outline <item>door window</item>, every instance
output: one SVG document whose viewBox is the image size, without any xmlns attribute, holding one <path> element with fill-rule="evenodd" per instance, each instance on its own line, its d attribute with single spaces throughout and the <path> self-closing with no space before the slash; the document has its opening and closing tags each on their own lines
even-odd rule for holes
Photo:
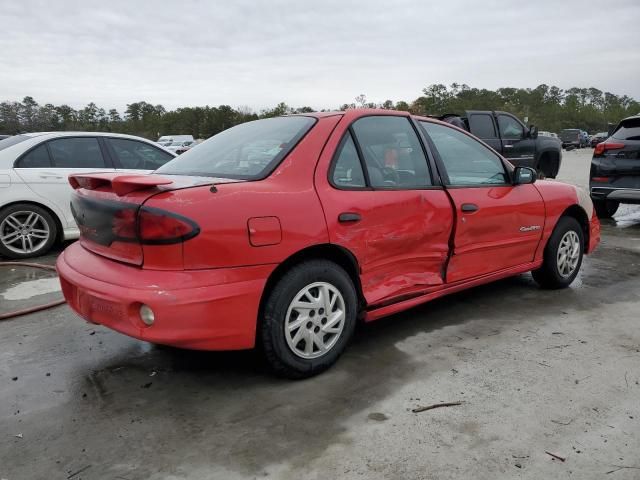
<svg viewBox="0 0 640 480">
<path fill-rule="evenodd" d="M 392 116 L 372 116 L 362 118 L 353 123 L 352 128 L 361 150 L 371 186 L 377 188 L 400 189 L 414 189 L 432 185 L 426 158 L 418 137 L 408 118 Z"/>
<path fill-rule="evenodd" d="M 509 116 L 503 115 L 498 115 L 498 123 L 500 131 L 501 137 L 504 139 L 516 139 L 518 140 L 524 138 L 524 133 L 523 126 L 514 118 Z"/>
<path fill-rule="evenodd" d="M 58 168 L 105 168 L 106 164 L 97 139 L 93 137 L 74 137 L 72 138 L 63 138 L 49 141 L 48 144 L 52 159 L 53 167 Z"/>
<path fill-rule="evenodd" d="M 487 114 L 472 114 L 470 118 L 470 122 L 472 126 L 472 130 L 474 134 L 478 137 L 484 139 L 488 139 L 497 138 L 494 124 L 493 120 L 491 116 Z"/>
<path fill-rule="evenodd" d="M 17 163 L 16 167 L 21 168 L 47 168 L 51 167 L 51 163 L 47 148 L 45 143 L 42 144 L 35 148 L 30 151 L 21 158 Z"/>
<path fill-rule="evenodd" d="M 336 159 L 331 176 L 333 185 L 339 188 L 361 188 L 366 186 L 363 170 L 356 148 L 350 133 L 348 133 L 342 141 L 337 153 Z"/>
<path fill-rule="evenodd" d="M 134 140 L 117 138 L 109 138 L 108 141 L 120 164 L 121 168 L 128 169 L 138 169 L 155 170 L 174 158 L 173 156 L 168 153 L 142 142 Z"/>
<path fill-rule="evenodd" d="M 466 134 L 449 127 L 429 122 L 419 122 L 422 126 L 434 144 L 438 152 L 448 176 L 448 184 L 460 186 L 506 184 L 509 178 L 501 159 L 491 150 L 478 141 Z"/>
</svg>

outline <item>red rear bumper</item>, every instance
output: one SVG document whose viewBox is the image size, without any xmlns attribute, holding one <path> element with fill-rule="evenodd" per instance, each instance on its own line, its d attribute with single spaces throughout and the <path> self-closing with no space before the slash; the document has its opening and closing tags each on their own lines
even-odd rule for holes
<svg viewBox="0 0 640 480">
<path fill-rule="evenodd" d="M 90 322 L 100 324 L 124 334 L 141 340 L 185 348 L 205 350 L 226 350 L 252 348 L 255 343 L 256 326 L 260 299 L 267 279 L 275 265 L 187 271 L 169 271 L 147 270 L 106 259 L 85 250 L 78 242 L 66 249 L 59 257 L 56 264 L 65 298 L 73 310 Z M 150 305 L 156 318 L 152 326 L 145 325 L 140 318 L 139 310 L 142 304 Z"/>
</svg>

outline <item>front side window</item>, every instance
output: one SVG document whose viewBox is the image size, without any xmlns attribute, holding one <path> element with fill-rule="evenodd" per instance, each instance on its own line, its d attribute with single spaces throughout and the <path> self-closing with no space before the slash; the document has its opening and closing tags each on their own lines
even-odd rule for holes
<svg viewBox="0 0 640 480">
<path fill-rule="evenodd" d="M 19 168 L 51 168 L 51 163 L 47 148 L 44 142 L 37 147 L 31 150 L 22 157 L 18 162 L 16 166 Z"/>
<path fill-rule="evenodd" d="M 454 186 L 467 186 L 506 184 L 509 178 L 501 159 L 491 150 L 478 141 L 466 134 L 449 127 L 429 122 L 420 122 L 436 148 L 449 178 L 448 184 Z"/>
<path fill-rule="evenodd" d="M 72 138 L 62 138 L 49 141 L 48 144 L 52 159 L 52 166 L 56 168 L 105 168 L 106 165 L 97 139 L 92 137 L 74 137 Z"/>
<path fill-rule="evenodd" d="M 336 153 L 336 158 L 332 173 L 332 182 L 336 187 L 349 188 L 361 188 L 366 186 L 365 178 L 356 148 L 350 133 L 348 133 L 342 141 Z"/>
<path fill-rule="evenodd" d="M 524 136 L 524 131 L 522 126 L 517 120 L 512 117 L 505 115 L 498 115 L 498 123 L 500 131 L 500 134 L 503 139 L 522 139 Z"/>
<path fill-rule="evenodd" d="M 372 116 L 362 118 L 354 122 L 352 127 L 363 156 L 371 186 L 375 188 L 408 189 L 419 188 L 432 185 L 426 158 L 417 135 L 408 118 L 392 116 Z"/>
<path fill-rule="evenodd" d="M 254 180 L 265 178 L 295 146 L 298 142 L 312 127 L 316 122 L 315 118 L 300 116 L 278 117 L 248 122 L 231 128 L 216 135 L 159 168 L 156 173 L 167 174 L 233 178 L 233 179 Z"/>
<path fill-rule="evenodd" d="M 134 140 L 118 138 L 108 138 L 107 140 L 120 164 L 121 168 L 128 169 L 135 169 L 154 170 L 162 166 L 174 158 L 174 156 L 170 154 L 145 143 Z"/>
</svg>

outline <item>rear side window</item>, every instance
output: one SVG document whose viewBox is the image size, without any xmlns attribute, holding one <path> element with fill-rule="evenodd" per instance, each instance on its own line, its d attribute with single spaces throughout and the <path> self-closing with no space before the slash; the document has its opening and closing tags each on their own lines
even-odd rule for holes
<svg viewBox="0 0 640 480">
<path fill-rule="evenodd" d="M 48 144 L 51 155 L 54 168 L 104 168 L 106 165 L 97 139 L 92 137 L 76 137 L 72 138 L 63 138 L 49 141 Z"/>
<path fill-rule="evenodd" d="M 51 163 L 47 148 L 45 143 L 42 144 L 26 153 L 18 162 L 16 166 L 18 168 L 51 168 Z"/>
<path fill-rule="evenodd" d="M 112 138 L 107 139 L 107 140 L 120 164 L 121 168 L 128 169 L 136 169 L 155 170 L 168 162 L 175 157 L 170 154 L 143 142 L 128 139 Z"/>
<path fill-rule="evenodd" d="M 267 177 L 311 128 L 317 122 L 313 117 L 292 116 L 290 117 L 278 117 L 254 121 L 235 126 L 216 135 L 159 168 L 156 173 L 168 174 L 234 178 L 232 179 L 255 180 Z"/>
<path fill-rule="evenodd" d="M 640 140 L 640 118 L 633 118 L 622 121 L 614 133 L 613 132 L 612 138 L 620 140 Z"/>
<path fill-rule="evenodd" d="M 522 126 L 517 120 L 512 117 L 505 115 L 498 115 L 498 123 L 500 134 L 503 139 L 521 139 L 524 135 L 524 131 Z"/>
<path fill-rule="evenodd" d="M 418 137 L 408 118 L 392 116 L 372 116 L 361 118 L 353 123 L 352 128 L 361 150 L 371 186 L 379 188 L 404 189 L 413 189 L 432 185 L 426 158 Z"/>
<path fill-rule="evenodd" d="M 365 178 L 355 145 L 349 132 L 344 138 L 338 150 L 332 173 L 332 183 L 339 188 L 361 188 L 366 186 Z"/>
<path fill-rule="evenodd" d="M 455 186 L 473 186 L 503 184 L 508 183 L 508 177 L 501 159 L 491 150 L 478 141 L 468 135 L 446 126 L 428 122 L 420 122 L 435 146 L 444 165 L 449 180 L 448 184 Z"/>
<path fill-rule="evenodd" d="M 472 114 L 470 117 L 470 121 L 472 133 L 476 136 L 480 138 L 485 139 L 497 138 L 493 119 L 490 115 L 486 114 Z"/>
</svg>

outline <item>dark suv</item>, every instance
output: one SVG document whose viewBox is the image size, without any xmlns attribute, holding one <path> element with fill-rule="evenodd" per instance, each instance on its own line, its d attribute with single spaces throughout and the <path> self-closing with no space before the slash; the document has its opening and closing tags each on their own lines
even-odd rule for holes
<svg viewBox="0 0 640 480">
<path fill-rule="evenodd" d="M 590 172 L 590 193 L 597 213 L 600 218 L 610 218 L 617 210 L 620 203 L 635 204 L 640 204 L 640 114 L 622 120 L 617 126 L 610 138 L 603 142 L 596 145 L 592 160 Z"/>
</svg>

